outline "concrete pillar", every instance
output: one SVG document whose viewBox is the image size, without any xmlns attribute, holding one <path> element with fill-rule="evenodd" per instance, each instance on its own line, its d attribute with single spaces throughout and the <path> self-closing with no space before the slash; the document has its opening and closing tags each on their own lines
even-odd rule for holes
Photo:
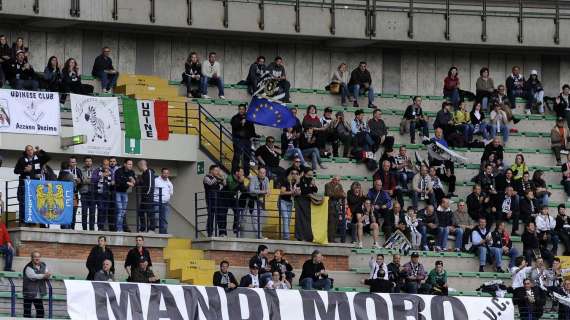
<svg viewBox="0 0 570 320">
<path fill-rule="evenodd" d="M 47 32 L 46 53 L 46 57 L 55 56 L 61 61 L 64 59 L 65 39 L 65 35 L 60 32 Z M 36 66 L 37 69 L 41 66 Z"/>
<path fill-rule="evenodd" d="M 453 65 L 458 68 L 460 83 L 460 89 L 471 91 L 471 79 L 472 75 L 471 70 L 470 55 L 469 51 L 459 50 L 461 51 L 453 51 Z"/>
<path fill-rule="evenodd" d="M 413 95 L 417 94 L 418 88 L 418 52 L 414 50 L 402 50 L 400 70 L 401 68 L 400 77 L 400 94 L 406 94 Z"/>
<path fill-rule="evenodd" d="M 295 86 L 298 88 L 311 88 L 312 84 L 312 49 L 310 46 L 302 45 L 296 45 L 296 55 L 294 63 L 295 67 Z"/>
<path fill-rule="evenodd" d="M 365 61 L 367 62 L 368 68 L 371 74 L 372 82 L 372 86 L 376 93 L 380 93 L 383 86 L 382 84 L 383 64 L 383 53 L 381 48 L 373 48 L 366 51 L 366 57 Z"/>
<path fill-rule="evenodd" d="M 184 66 L 190 52 L 190 49 L 188 39 L 185 37 L 178 39 L 174 39 L 172 42 L 171 60 L 172 58 L 170 69 L 170 80 L 183 80 L 181 75 L 184 71 Z"/>
<path fill-rule="evenodd" d="M 137 40 L 134 35 L 124 34 L 120 34 L 120 41 L 117 42 L 117 54 L 118 58 L 114 61 L 118 61 L 119 67 L 118 65 L 119 72 L 130 74 L 134 74 L 136 69 L 137 51 Z M 141 43 L 141 46 L 145 46 L 150 48 L 151 55 L 153 52 L 153 42 L 147 40 L 147 43 Z M 153 72 L 152 68 L 147 74 Z M 105 46 L 105 41 L 102 42 Z M 105 39 L 105 35 L 102 37 Z"/>
<path fill-rule="evenodd" d="M 259 47 L 258 43 L 252 42 L 253 43 L 246 42 L 242 42 L 241 47 L 242 47 L 241 60 L 241 70 L 240 74 L 242 79 L 246 79 L 250 66 L 255 60 L 259 55 Z M 266 57 L 266 66 L 272 61 L 271 57 Z"/>
<path fill-rule="evenodd" d="M 30 50 L 29 61 L 32 66 L 36 71 L 41 72 L 43 71 L 43 66 L 47 65 L 46 48 L 46 32 L 30 32 L 29 46 Z M 61 60 L 59 64 L 62 64 Z M 63 58 L 59 58 L 60 60 Z"/>
<path fill-rule="evenodd" d="M 560 74 L 560 88 L 565 84 L 570 84 L 570 57 L 566 55 L 562 55 L 561 57 L 560 55 L 560 68 L 559 66 Z"/>
<path fill-rule="evenodd" d="M 418 59 L 418 89 L 417 94 L 422 95 L 437 95 L 437 91 L 436 66 L 436 57 L 434 52 L 430 51 L 420 51 Z"/>
<path fill-rule="evenodd" d="M 399 94 L 400 90 L 401 68 L 400 69 L 401 61 L 401 51 L 396 49 L 383 49 L 383 56 L 382 93 L 392 93 Z"/>
<path fill-rule="evenodd" d="M 476 93 L 476 82 L 480 75 L 479 73 L 482 67 L 489 67 L 489 56 L 488 52 L 473 52 L 471 55 L 471 81 L 470 85 L 472 93 Z"/>
<path fill-rule="evenodd" d="M 80 30 L 68 29 L 66 31 L 65 46 L 65 50 L 64 55 L 66 60 L 69 58 L 74 58 L 83 71 L 84 73 L 84 69 L 80 66 L 83 66 L 82 55 L 82 50 L 83 32 Z"/>
<path fill-rule="evenodd" d="M 331 62 L 330 51 L 324 50 L 314 50 L 312 60 L 313 69 L 312 76 L 312 83 L 311 87 L 317 89 L 323 89 L 330 81 L 330 70 Z"/>
<path fill-rule="evenodd" d="M 171 51 L 171 38 L 159 36 L 154 38 L 154 62 L 153 60 L 154 68 L 154 74 L 164 79 L 170 80 L 170 71 L 172 63 Z"/>
<path fill-rule="evenodd" d="M 287 45 L 283 45 L 278 47 L 278 55 L 282 57 L 286 72 L 287 79 L 290 83 L 292 88 L 300 87 L 296 80 L 297 69 L 296 62 L 298 56 L 297 53 L 297 48 L 291 44 Z M 270 57 L 266 56 L 267 64 L 272 63 L 275 57 Z"/>
<path fill-rule="evenodd" d="M 225 45 L 225 59 L 224 78 L 224 82 L 228 84 L 234 84 L 245 78 L 241 78 L 241 64 L 242 46 L 241 42 L 235 41 L 228 41 Z"/>
<path fill-rule="evenodd" d="M 443 82 L 448 73 L 449 68 L 452 66 L 453 62 L 452 53 L 448 50 L 440 52 L 436 52 L 436 72 L 435 89 L 436 95 L 443 95 Z"/>
<path fill-rule="evenodd" d="M 550 55 L 541 57 L 542 65 L 541 64 L 542 75 L 541 80 L 546 96 L 555 96 L 559 94 L 561 90 L 560 81 L 561 70 L 560 69 L 561 61 L 560 56 L 554 55 Z"/>
<path fill-rule="evenodd" d="M 491 79 L 492 77 L 496 88 L 500 84 L 505 84 L 506 77 L 510 74 L 510 66 L 507 70 L 506 63 L 506 59 L 505 54 L 501 53 L 490 53 L 489 58 L 489 66 Z"/>
</svg>

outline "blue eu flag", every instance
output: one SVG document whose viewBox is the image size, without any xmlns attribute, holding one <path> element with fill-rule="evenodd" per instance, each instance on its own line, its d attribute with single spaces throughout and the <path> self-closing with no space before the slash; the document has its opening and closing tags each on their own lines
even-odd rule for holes
<svg viewBox="0 0 570 320">
<path fill-rule="evenodd" d="M 285 105 L 277 101 L 273 101 L 266 98 L 262 98 L 257 96 L 254 96 L 249 104 L 247 114 L 246 116 L 247 120 L 257 124 L 278 128 L 289 128 L 295 126 L 296 122 L 296 117 Z"/>
</svg>

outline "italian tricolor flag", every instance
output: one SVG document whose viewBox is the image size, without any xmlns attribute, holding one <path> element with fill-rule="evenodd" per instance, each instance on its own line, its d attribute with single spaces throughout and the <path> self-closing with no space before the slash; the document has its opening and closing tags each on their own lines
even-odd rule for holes
<svg viewBox="0 0 570 320">
<path fill-rule="evenodd" d="M 141 100 L 129 99 L 123 99 L 123 110 L 125 126 L 125 131 L 126 138 L 137 139 L 160 140 L 168 140 L 169 136 L 168 117 L 168 102 L 166 101 Z"/>
</svg>

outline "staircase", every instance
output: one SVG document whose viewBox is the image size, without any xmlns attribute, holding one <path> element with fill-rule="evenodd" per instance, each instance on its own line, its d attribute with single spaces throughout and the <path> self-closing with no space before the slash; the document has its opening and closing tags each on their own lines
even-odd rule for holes
<svg viewBox="0 0 570 320">
<path fill-rule="evenodd" d="M 167 265 L 167 277 L 179 279 L 181 282 L 196 285 L 212 285 L 212 275 L 215 270 L 215 264 L 214 260 L 204 259 L 204 254 L 202 250 L 191 249 L 191 240 L 182 238 L 174 238 L 169 239 L 167 247 L 163 249 L 163 255 Z"/>
</svg>

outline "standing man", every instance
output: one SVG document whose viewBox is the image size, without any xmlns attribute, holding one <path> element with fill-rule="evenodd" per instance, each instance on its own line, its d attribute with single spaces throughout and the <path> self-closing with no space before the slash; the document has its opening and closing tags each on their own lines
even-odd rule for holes
<svg viewBox="0 0 570 320">
<path fill-rule="evenodd" d="M 251 152 L 252 147 L 251 142 L 252 138 L 256 137 L 255 128 L 252 122 L 248 121 L 246 117 L 247 108 L 245 103 L 238 106 L 238 113 L 231 118 L 232 133 L 233 147 L 234 153 L 232 161 L 232 172 L 234 172 L 236 168 L 240 166 L 240 162 L 243 162 L 242 166 L 244 170 L 244 175 L 249 176 L 250 159 L 253 159 Z"/>
<path fill-rule="evenodd" d="M 107 223 L 109 224 L 109 231 L 113 227 L 114 229 L 114 222 L 112 225 L 109 215 L 109 207 L 114 207 L 109 205 L 111 198 L 111 190 L 113 178 L 109 166 L 109 159 L 103 159 L 102 166 L 94 171 L 91 177 L 91 183 L 93 190 L 94 202 L 96 203 L 97 211 L 97 219 L 98 231 L 104 231 Z"/>
<path fill-rule="evenodd" d="M 267 70 L 274 79 L 277 80 L 278 93 L 279 95 L 283 94 L 284 95 L 281 101 L 285 103 L 291 103 L 289 91 L 290 91 L 290 82 L 287 80 L 285 68 L 283 62 L 283 57 L 277 56 L 272 63 L 268 66 Z"/>
<path fill-rule="evenodd" d="M 75 229 L 77 210 L 78 212 L 79 196 L 79 188 L 83 180 L 83 174 L 80 168 L 77 167 L 77 156 L 71 156 L 68 160 L 69 168 L 68 170 L 70 175 L 73 177 L 74 187 L 74 204 L 73 209 L 72 220 L 71 224 L 64 227 L 62 225 L 62 229 L 69 229 L 73 230 Z"/>
<path fill-rule="evenodd" d="M 137 184 L 138 193 L 140 193 L 140 201 L 138 210 L 139 226 L 139 232 L 154 232 L 156 226 L 154 206 L 155 181 L 156 175 L 154 170 L 148 167 L 146 160 L 138 160 L 137 167 L 142 173 L 139 177 Z"/>
<path fill-rule="evenodd" d="M 204 188 L 206 205 L 207 209 L 207 233 L 208 237 L 211 237 L 213 233 L 215 220 L 217 220 L 217 212 L 221 210 L 221 208 L 224 204 L 222 202 L 224 198 L 220 193 L 220 192 L 226 183 L 221 173 L 221 171 L 218 165 L 214 164 L 209 167 L 209 173 L 204 176 L 203 183 Z"/>
<path fill-rule="evenodd" d="M 149 250 L 144 247 L 144 236 L 140 235 L 136 237 L 136 246 L 128 251 L 126 259 L 124 265 L 124 267 L 128 275 L 127 281 L 131 281 L 131 275 L 133 270 L 138 267 L 139 262 L 143 257 L 148 263 L 148 268 L 152 267 L 152 263 Z"/>
<path fill-rule="evenodd" d="M 100 79 L 103 93 L 110 93 L 112 89 L 116 86 L 116 84 L 119 74 L 113 66 L 111 56 L 110 58 L 111 50 L 109 47 L 104 47 L 102 50 L 102 54 L 95 59 L 92 71 L 92 75 Z"/>
<path fill-rule="evenodd" d="M 248 87 L 248 94 L 252 95 L 259 89 L 258 84 L 261 79 L 265 74 L 267 68 L 265 64 L 265 56 L 258 56 L 255 62 L 250 66 L 246 80 Z"/>
<path fill-rule="evenodd" d="M 338 226 L 339 220 L 339 216 L 344 215 L 344 203 L 346 195 L 340 182 L 341 179 L 339 175 L 335 175 L 331 180 L 331 181 L 325 184 L 325 191 L 324 195 L 329 197 L 328 208 L 328 243 L 336 243 L 335 237 Z"/>
<path fill-rule="evenodd" d="M 84 166 L 82 171 L 81 184 L 79 187 L 80 198 L 81 202 L 82 222 L 82 229 L 87 231 L 87 221 L 89 224 L 89 230 L 92 231 L 94 230 L 95 220 L 95 209 L 94 186 L 91 181 L 94 171 L 93 165 L 93 161 L 91 156 L 86 156 L 84 159 Z"/>
<path fill-rule="evenodd" d="M 14 169 L 14 173 L 19 175 L 19 181 L 17 193 L 17 198 L 19 205 L 19 220 L 20 224 L 23 224 L 25 220 L 25 205 L 24 207 L 25 182 L 29 179 L 36 180 L 40 178 L 42 170 L 42 168 L 50 159 L 49 155 L 38 147 L 36 145 L 35 150 L 32 145 L 27 145 L 22 155 L 18 160 Z"/>
<path fill-rule="evenodd" d="M 361 93 L 368 91 L 368 108 L 378 108 L 373 104 L 374 100 L 374 91 L 371 85 L 372 80 L 370 73 L 367 69 L 367 62 L 361 61 L 358 67 L 351 72 L 351 76 L 349 82 L 349 89 L 352 94 L 354 99 L 353 105 L 355 108 L 359 108 L 358 102 L 358 98 Z"/>
<path fill-rule="evenodd" d="M 31 318 L 31 307 L 33 303 L 36 310 L 36 318 L 44 318 L 44 309 L 42 299 L 47 293 L 46 281 L 52 276 L 45 263 L 41 261 L 41 254 L 37 251 L 33 251 L 31 255 L 31 261 L 24 267 L 23 274 L 23 283 L 22 288 L 24 300 L 23 304 L 24 313 L 24 317 Z"/>
<path fill-rule="evenodd" d="M 115 196 L 116 218 L 116 225 L 117 231 L 122 232 L 124 231 L 123 221 L 126 225 L 127 218 L 126 217 L 128 201 L 128 190 L 136 185 L 135 174 L 132 169 L 133 165 L 133 161 L 130 159 L 125 159 L 122 167 L 116 170 L 114 175 L 115 179 Z"/>
<path fill-rule="evenodd" d="M 201 87 L 202 98 L 207 99 L 211 98 L 207 94 L 209 84 L 217 86 L 218 90 L 218 95 L 220 99 L 225 99 L 224 94 L 224 84 L 223 82 L 220 63 L 216 59 L 216 52 L 210 52 L 208 56 L 208 61 L 202 64 L 202 68 Z"/>
<path fill-rule="evenodd" d="M 155 178 L 154 199 L 154 207 L 155 205 L 154 213 L 158 212 L 159 228 L 159 234 L 167 234 L 169 210 L 170 206 L 169 202 L 174 193 L 174 189 L 173 185 L 169 179 L 169 168 L 162 168 L 160 176 Z"/>
</svg>

